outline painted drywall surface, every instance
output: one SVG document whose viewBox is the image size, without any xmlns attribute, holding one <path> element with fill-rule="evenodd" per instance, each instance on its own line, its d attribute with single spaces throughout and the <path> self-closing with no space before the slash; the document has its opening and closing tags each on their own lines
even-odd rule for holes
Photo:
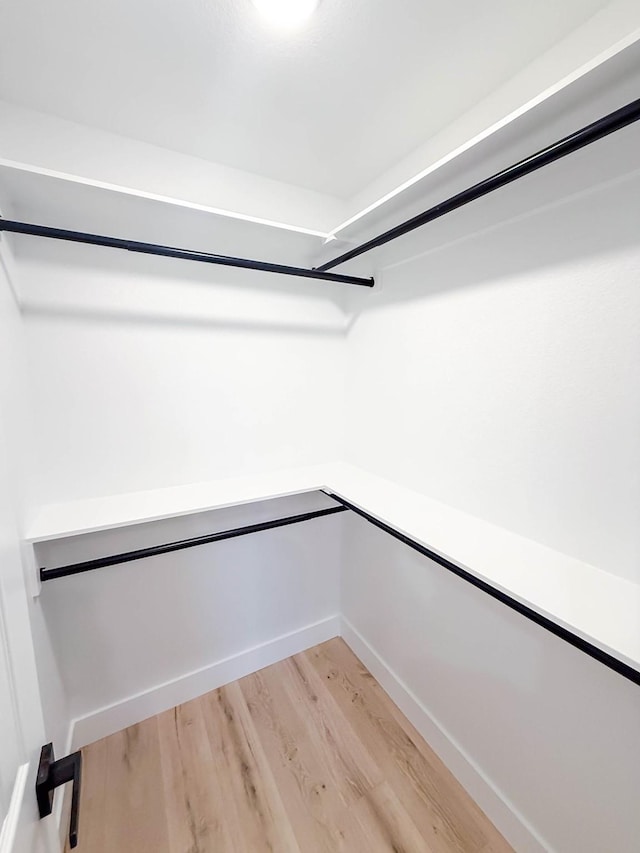
<svg viewBox="0 0 640 853">
<path fill-rule="evenodd" d="M 17 769 L 24 759 L 24 752 L 18 733 L 17 713 L 13 700 L 13 687 L 11 666 L 9 656 L 9 639 L 7 635 L 5 622 L 4 585 L 8 579 L 8 558 L 19 556 L 16 548 L 17 534 L 9 492 L 7 487 L 8 479 L 6 475 L 4 438 L 0 433 L 0 553 L 2 560 L 0 564 L 2 573 L 0 580 L 0 826 L 7 813 L 12 790 Z"/>
<path fill-rule="evenodd" d="M 40 597 L 54 651 L 60 664 L 73 717 L 84 716 L 271 640 L 336 615 L 339 611 L 340 526 L 343 513 L 82 574 L 44 583 Z M 87 536 L 85 543 L 61 540 L 48 546 L 47 563 L 64 564 L 88 553 L 77 548 L 106 548 L 109 554 L 150 541 L 169 541 L 194 534 L 195 526 L 226 529 L 323 507 L 331 503 L 323 494 L 310 494 L 217 511 L 206 518 L 176 519 L 153 523 L 151 532 L 133 528 L 102 534 Z"/>
<path fill-rule="evenodd" d="M 24 747 L 20 739 L 16 708 L 14 704 L 12 664 L 9 655 L 9 636 L 7 620 L 6 586 L 17 571 L 19 577 L 21 571 L 15 513 L 8 460 L 10 456 L 6 435 L 7 410 L 13 405 L 14 390 L 11 375 L 11 364 L 15 356 L 13 348 L 19 331 L 19 318 L 6 267 L 0 254 L 0 825 L 7 812 L 17 768 L 25 760 Z"/>
<path fill-rule="evenodd" d="M 0 567 L 5 593 L 5 616 L 12 653 L 22 657 L 14 664 L 14 677 L 22 704 L 18 709 L 20 724 L 25 734 L 25 744 L 32 745 L 35 734 L 41 739 L 42 728 L 60 754 L 64 750 L 69 721 L 63 687 L 42 619 L 39 604 L 29 596 L 28 572 L 35 572 L 31 552 L 21 541 L 25 520 L 30 510 L 37 459 L 32 427 L 34 419 L 26 366 L 26 340 L 16 294 L 19 270 L 5 239 L 0 248 L 0 317 L 2 324 L 0 331 L 0 429 L 3 439 L 4 468 L 6 475 L 2 477 L 2 540 L 4 556 Z M 37 670 L 38 685 L 30 683 Z"/>
<path fill-rule="evenodd" d="M 352 364 L 348 393 L 350 439 L 346 457 L 359 466 L 629 580 L 640 581 L 640 396 L 639 275 L 640 176 L 637 172 L 593 186 L 638 136 L 635 130 L 578 155 L 429 226 L 392 248 L 395 262 L 380 272 L 381 290 L 355 303 L 348 343 Z M 583 186 L 583 192 L 563 199 L 562 189 Z M 401 251 L 412 260 L 395 261 Z"/>
<path fill-rule="evenodd" d="M 598 853 L 605 850 L 634 853 L 640 832 L 637 796 L 640 783 L 640 694 L 636 686 L 354 515 L 345 518 L 341 612 L 470 759 L 544 840 L 544 849 L 573 853 Z"/>
<path fill-rule="evenodd" d="M 42 460 L 35 497 L 42 502 L 92 497 L 225 478 L 336 459 L 341 453 L 342 425 L 335 413 L 342 410 L 345 378 L 344 315 L 329 286 L 277 280 L 258 273 L 201 269 L 195 265 L 130 255 L 83 253 L 83 246 L 62 246 L 39 244 L 44 255 L 19 259 L 23 281 L 22 295 L 29 349 L 30 379 L 38 405 L 36 440 Z"/>
<path fill-rule="evenodd" d="M 60 753 L 66 742 L 57 737 L 58 731 L 67 732 L 63 712 L 55 719 L 42 711 L 44 698 L 51 699 L 54 706 L 58 697 L 55 673 L 47 674 L 37 669 L 38 650 L 31 633 L 33 614 L 28 596 L 25 572 L 29 570 L 28 553 L 20 541 L 25 509 L 28 505 L 32 446 L 29 425 L 29 403 L 26 390 L 23 330 L 14 288 L 17 272 L 5 240 L 0 245 L 0 824 L 9 808 L 6 822 L 0 832 L 3 849 L 32 853 L 58 850 L 53 819 L 40 822 L 32 790 L 40 749 L 47 736 L 55 740 Z"/>
</svg>

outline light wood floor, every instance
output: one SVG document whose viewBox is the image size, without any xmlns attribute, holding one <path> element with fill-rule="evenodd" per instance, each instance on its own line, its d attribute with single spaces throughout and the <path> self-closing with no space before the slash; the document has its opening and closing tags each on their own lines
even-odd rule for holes
<svg viewBox="0 0 640 853">
<path fill-rule="evenodd" d="M 319 853 L 326 851 L 381 853 L 509 852 L 509 846 L 342 640 L 335 639 L 118 733 L 85 748 L 78 853 Z"/>
</svg>

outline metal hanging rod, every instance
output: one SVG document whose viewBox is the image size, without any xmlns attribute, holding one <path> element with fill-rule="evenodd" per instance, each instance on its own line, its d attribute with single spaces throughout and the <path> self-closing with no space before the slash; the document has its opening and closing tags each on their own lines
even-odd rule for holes
<svg viewBox="0 0 640 853">
<path fill-rule="evenodd" d="M 293 524 L 346 511 L 349 508 L 341 504 L 336 506 L 292 516 L 284 517 L 270 521 L 262 522 L 237 528 L 149 547 L 82 562 L 54 568 L 40 568 L 40 580 L 45 581 L 82 573 L 98 569 L 194 547 Z"/>
<path fill-rule="evenodd" d="M 640 685 L 640 671 L 627 664 L 511 596 L 391 526 L 381 521 L 355 505 L 329 491 L 323 490 L 326 495 L 388 534 L 447 570 L 571 645 L 580 650 L 635 684 Z"/>
<path fill-rule="evenodd" d="M 640 98 L 520 161 L 466 189 L 421 213 L 352 249 L 320 265 L 315 269 L 325 272 L 408 233 L 553 162 L 639 120 L 640 120 Z"/>
<path fill-rule="evenodd" d="M 261 261 L 202 252 L 155 244 L 44 226 L 0 218 L 0 231 L 8 232 L 120 249 L 138 253 L 162 256 L 217 265 L 241 268 L 314 279 L 327 282 L 373 287 L 374 283 L 373 278 L 365 278 Z"/>
</svg>

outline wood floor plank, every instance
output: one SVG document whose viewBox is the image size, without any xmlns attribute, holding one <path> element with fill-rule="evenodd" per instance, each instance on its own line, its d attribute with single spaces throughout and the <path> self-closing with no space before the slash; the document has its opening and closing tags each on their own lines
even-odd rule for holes
<svg viewBox="0 0 640 853">
<path fill-rule="evenodd" d="M 242 679 L 239 683 L 283 800 L 287 813 L 301 850 L 316 853 L 331 853 L 341 848 L 344 829 L 348 826 L 348 810 L 339 792 L 331 782 L 331 774 L 321 749 L 309 732 L 307 723 L 299 708 L 295 707 L 276 679 L 270 690 L 268 669 Z"/>
<path fill-rule="evenodd" d="M 229 853 L 261 853 L 271 851 L 282 853 L 301 853 L 284 808 L 279 791 L 259 740 L 240 687 L 236 682 L 206 695 L 199 700 L 203 708 L 207 733 L 220 778 L 225 779 L 225 817 L 231 831 L 232 843 Z"/>
<path fill-rule="evenodd" d="M 214 850 L 232 850 L 228 824 L 222 805 L 222 792 L 224 781 L 217 773 L 199 700 L 193 700 L 159 715 L 158 720 L 162 749 L 162 769 L 167 815 L 169 846 L 171 853 L 207 853 Z"/>
<path fill-rule="evenodd" d="M 277 675 L 291 699 L 299 706 L 318 740 L 332 773 L 332 782 L 342 794 L 346 803 L 350 803 L 381 783 L 384 778 L 380 768 L 363 744 L 357 734 L 304 655 L 296 655 L 282 662 Z"/>
<path fill-rule="evenodd" d="M 335 639 L 309 650 L 306 655 L 346 715 L 358 729 L 363 740 L 383 768 L 388 779 L 410 814 L 434 849 L 440 853 L 480 851 L 491 841 L 496 847 L 496 853 L 511 849 L 424 740 L 405 718 L 367 670 L 341 639 Z"/>
<path fill-rule="evenodd" d="M 430 845 L 412 820 L 388 782 L 384 782 L 365 795 L 355 807 L 353 816 L 357 824 L 361 841 L 360 849 L 369 853 L 434 853 L 434 848 Z"/>
<path fill-rule="evenodd" d="M 101 819 L 104 825 L 103 848 L 87 847 L 87 853 L 111 853 L 116 850 L 120 853 L 170 853 L 160 759 L 160 745 L 157 718 L 152 718 L 115 734 L 106 739 L 106 774 L 105 795 Z"/>
<path fill-rule="evenodd" d="M 350 655 L 356 660 L 362 671 L 366 672 L 369 688 L 374 690 L 382 704 L 401 727 L 405 733 L 417 746 L 422 755 L 429 758 L 430 770 L 440 781 L 439 790 L 445 797 L 452 797 L 458 806 L 455 816 L 456 822 L 462 822 L 465 817 L 474 822 L 485 838 L 485 845 L 480 853 L 513 853 L 513 848 L 498 831 L 485 814 L 459 783 L 421 735 L 393 701 L 346 644 L 341 640 L 344 654 Z M 455 787 L 453 792 L 445 784 L 445 779 Z"/>
<path fill-rule="evenodd" d="M 84 748 L 84 768 L 78 853 L 323 853 L 507 853 L 511 848 L 343 641 L 337 638 Z"/>
</svg>

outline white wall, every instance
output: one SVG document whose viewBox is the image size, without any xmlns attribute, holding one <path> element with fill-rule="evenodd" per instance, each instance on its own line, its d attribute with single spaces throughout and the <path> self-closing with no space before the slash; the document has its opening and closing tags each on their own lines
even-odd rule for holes
<svg viewBox="0 0 640 853">
<path fill-rule="evenodd" d="M 20 292 L 28 351 L 29 380 L 36 403 L 34 503 L 78 499 L 237 476 L 337 459 L 342 451 L 342 424 L 335 414 L 344 408 L 345 319 L 339 288 L 237 271 L 36 241 L 15 241 L 19 248 Z M 47 583 L 33 606 L 33 630 L 47 680 L 47 704 L 58 738 L 66 739 L 71 719 L 88 718 L 76 730 L 76 745 L 149 715 L 188 696 L 189 687 L 164 688 L 203 667 L 212 673 L 197 681 L 201 693 L 215 686 L 219 662 L 338 614 L 338 539 L 325 535 L 338 523 L 331 518 L 88 574 Z M 62 562 L 73 562 L 78 548 L 92 548 L 95 556 L 136 547 L 129 536 L 146 535 L 152 543 L 190 536 L 194 517 L 97 536 L 52 546 Z M 222 527 L 246 524 L 274 509 L 251 506 L 216 513 L 215 524 Z M 309 500 L 302 497 L 290 501 L 293 512 Z M 50 565 L 50 558 L 39 549 L 38 560 Z M 116 715 L 100 709 L 116 704 Z M 150 698 L 129 700 L 146 691 Z"/>
<path fill-rule="evenodd" d="M 31 629 L 30 601 L 27 594 L 25 572 L 29 569 L 28 552 L 22 547 L 21 533 L 29 498 L 32 445 L 30 429 L 31 419 L 26 378 L 23 328 L 15 293 L 16 271 L 6 240 L 0 242 L 0 825 L 9 807 L 9 815 L 0 834 L 1 849 L 48 853 L 57 849 L 51 821 L 39 821 L 32 787 L 40 748 L 51 730 L 43 715 L 36 654 Z"/>
<path fill-rule="evenodd" d="M 345 517 L 345 545 L 342 582 L 342 612 L 348 623 L 358 632 L 353 647 L 473 795 L 521 853 L 544 850 L 562 853 L 636 852 L 640 829 L 637 793 L 640 788 L 640 692 L 636 686 L 355 515 Z M 493 796 L 486 783 L 498 792 L 533 834 L 523 830 Z"/>
<path fill-rule="evenodd" d="M 12 655 L 20 656 L 13 670 L 19 700 L 18 715 L 25 735 L 23 748 L 27 759 L 36 733 L 41 747 L 43 736 L 54 742 L 54 748 L 61 754 L 65 748 L 69 719 L 64 689 L 42 617 L 41 604 L 29 595 L 30 587 L 27 573 L 35 573 L 32 551 L 23 541 L 24 528 L 32 509 L 39 461 L 34 433 L 34 400 L 27 372 L 27 342 L 17 294 L 20 271 L 7 240 L 4 236 L 0 248 L 0 286 L 2 327 L 0 333 L 0 439 L 4 439 L 3 447 L 5 476 L 1 477 L 2 541 L 5 554 L 0 569 L 5 590 L 5 614 Z M 37 672 L 37 684 L 31 683 Z"/>
<path fill-rule="evenodd" d="M 13 675 L 9 649 L 9 641 L 4 587 L 16 568 L 17 534 L 15 512 L 8 465 L 9 454 L 5 434 L 6 430 L 7 410 L 14 404 L 12 383 L 9 366 L 15 357 L 14 347 L 19 321 L 17 308 L 2 255 L 0 255 L 0 826 L 7 812 L 17 769 L 24 759 L 24 747 L 21 742 L 14 699 Z"/>
<path fill-rule="evenodd" d="M 0 826 L 6 815 L 9 807 L 10 798 L 16 771 L 20 763 L 18 752 L 19 748 L 15 736 L 15 721 L 11 699 L 11 685 L 7 668 L 5 664 L 6 642 L 3 638 L 0 642 L 0 653 L 2 657 L 0 667 L 0 718 L 2 722 L 0 729 L 0 747 L 2 758 L 2 762 L 0 766 Z"/>
<path fill-rule="evenodd" d="M 339 303 L 339 286 L 278 279 L 264 274 L 219 269 L 128 254 L 31 241 L 20 258 L 23 303 L 28 344 L 30 379 L 37 405 L 36 442 L 41 461 L 36 484 L 36 499 L 42 501 L 74 499 L 216 479 L 337 459 L 342 451 L 342 421 L 335 414 L 343 409 L 345 365 L 344 314 Z"/>
<path fill-rule="evenodd" d="M 617 160 L 616 146 L 607 142 L 588 160 L 576 159 L 574 184 L 585 191 L 564 200 L 555 168 L 421 232 L 397 249 L 403 260 L 384 269 L 378 291 L 354 295 L 348 336 L 340 289 L 83 248 L 18 240 L 27 346 L 29 383 L 35 397 L 33 501 L 79 499 L 332 460 L 345 456 L 362 467 L 623 577 L 638 580 L 640 487 L 640 338 L 637 333 L 640 175 L 612 178 L 591 166 Z M 415 555 L 353 522 L 343 557 L 343 611 L 355 627 L 497 789 L 503 791 L 550 848 L 564 851 L 629 850 L 638 833 L 633 796 L 638 789 L 638 688 Z M 249 538 L 197 552 L 47 584 L 31 615 L 50 726 L 63 733 L 65 722 L 189 672 L 336 612 L 338 518 L 268 533 L 264 549 Z"/>
<path fill-rule="evenodd" d="M 353 293 L 348 345 L 351 367 L 347 391 L 349 435 L 346 458 L 365 469 L 617 575 L 640 582 L 640 398 L 639 272 L 640 174 L 637 170 L 637 130 L 629 129 L 417 232 L 378 254 L 378 287 L 369 299 Z M 343 563 L 342 610 L 356 647 L 446 760 L 519 850 L 554 850 L 570 853 L 636 850 L 640 831 L 636 793 L 640 788 L 640 694 L 634 685 L 358 519 L 348 518 Z M 524 832 L 489 792 L 496 789 L 523 821 Z"/>
<path fill-rule="evenodd" d="M 338 633 L 341 513 L 44 583 L 40 599 L 53 652 L 59 662 L 73 719 L 86 718 L 76 725 L 75 745 L 81 745 L 195 696 Z M 321 493 L 315 492 L 49 543 L 38 548 L 39 564 L 53 567 L 86 559 L 334 506 L 334 502 Z"/>
<path fill-rule="evenodd" d="M 595 185 L 639 137 L 626 131 L 580 154 L 423 229 L 392 249 L 407 258 L 381 272 L 382 287 L 368 299 L 354 297 L 354 315 L 348 339 L 352 367 L 348 393 L 348 461 L 612 573 L 640 582 L 640 395 L 639 274 L 640 176 L 637 172 Z M 584 188 L 571 198 L 562 198 L 564 185 Z"/>
<path fill-rule="evenodd" d="M 14 509 L 11 503 L 6 464 L 6 447 L 0 423 L 0 616 L 0 827 L 7 813 L 17 770 L 24 759 L 24 750 L 19 733 L 19 727 L 14 699 L 13 673 L 9 653 L 9 639 L 7 630 L 3 587 L 7 580 L 12 566 L 7 562 L 16 558 L 17 531 L 15 524 Z"/>
</svg>

